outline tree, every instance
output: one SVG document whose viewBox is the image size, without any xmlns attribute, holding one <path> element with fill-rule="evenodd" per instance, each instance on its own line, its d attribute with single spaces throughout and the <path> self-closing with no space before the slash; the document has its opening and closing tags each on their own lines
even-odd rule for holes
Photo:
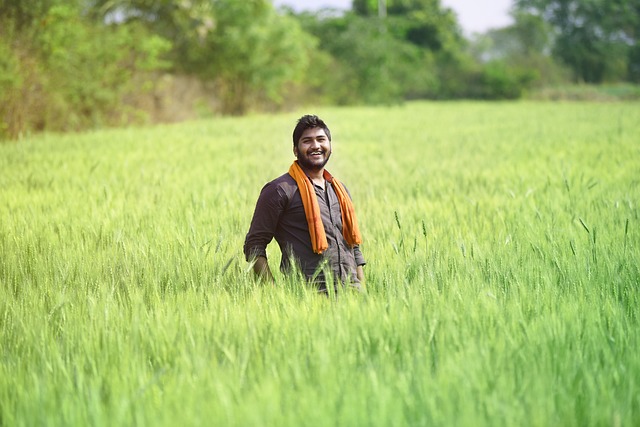
<svg viewBox="0 0 640 427">
<path fill-rule="evenodd" d="M 215 25 L 215 15 L 213 9 L 214 2 L 210 0 L 190 0 L 186 1 L 164 0 L 87 0 L 87 14 L 97 23 L 107 22 L 114 25 L 139 24 L 147 28 L 152 33 L 172 42 L 172 49 L 166 56 L 174 71 L 191 71 L 201 56 L 204 41 Z"/>
<path fill-rule="evenodd" d="M 314 47 L 313 41 L 300 27 L 297 21 L 288 16 L 277 14 L 269 0 L 187 0 L 183 1 L 165 0 L 93 0 L 93 9 L 100 12 L 102 19 L 116 19 L 120 21 L 141 21 L 152 31 L 172 41 L 174 47 L 169 56 L 175 71 L 197 76 L 206 81 L 215 83 L 223 112 L 236 115 L 243 114 L 258 104 L 280 107 L 284 102 L 288 87 L 301 81 L 308 65 L 310 52 Z"/>
<path fill-rule="evenodd" d="M 353 0 L 353 10 L 356 15 L 367 17 L 380 16 L 380 10 L 384 10 L 383 16 L 387 18 L 387 27 L 396 37 L 410 42 L 422 48 L 435 52 L 452 48 L 457 48 L 462 38 L 455 16 L 451 10 L 442 7 L 439 0 L 378 0 Z"/>
<path fill-rule="evenodd" d="M 578 80 L 593 83 L 597 83 L 609 80 L 621 80 L 634 78 L 634 70 L 639 68 L 637 55 L 640 24 L 640 1 L 631 0 L 516 0 L 515 7 L 520 12 L 536 14 L 554 27 L 555 35 L 553 54 L 571 68 Z"/>
<path fill-rule="evenodd" d="M 81 1 L 45 0 L 28 0 L 23 2 L 5 2 L 0 17 L 0 56 L 4 57 L 0 62 L 0 136 L 14 137 L 31 130 L 75 130 L 126 122 L 138 113 L 131 108 L 127 108 L 124 101 L 133 92 L 142 92 L 134 82 L 134 77 L 161 66 L 159 58 L 168 48 L 168 42 L 135 25 L 113 27 L 101 22 L 92 22 L 87 19 L 85 3 Z"/>
<path fill-rule="evenodd" d="M 21 32 L 28 28 L 32 27 L 34 23 L 42 20 L 53 6 L 63 6 L 77 8 L 82 0 L 71 0 L 67 1 L 63 0 L 0 0 L 0 27 L 11 25 L 15 31 Z"/>
<path fill-rule="evenodd" d="M 268 0 L 247 0 L 240 2 L 233 0 L 219 0 L 214 3 L 216 22 L 214 30 L 209 34 L 204 45 L 207 52 L 200 58 L 205 61 L 200 68 L 201 74 L 206 78 L 214 78 L 219 84 L 225 113 L 242 114 L 246 112 L 256 103 L 270 103 L 277 106 L 282 106 L 289 85 L 294 85 L 301 82 L 309 65 L 310 51 L 315 48 L 314 40 L 302 29 L 297 21 L 290 17 L 277 14 Z"/>
<path fill-rule="evenodd" d="M 388 0 L 353 0 L 352 5 L 352 10 L 357 14 L 363 16 L 372 16 L 376 15 L 381 18 L 386 16 L 387 12 L 386 5 Z"/>
<path fill-rule="evenodd" d="M 319 13 L 303 13 L 297 16 L 303 28 L 318 38 L 320 48 L 330 56 L 330 69 L 324 71 L 323 84 L 317 85 L 324 98 L 340 104 L 397 104 L 409 97 L 418 97 L 434 91 L 436 71 L 432 52 L 413 44 L 397 35 L 394 30 L 396 17 L 389 17 L 383 20 L 376 15 L 362 16 L 352 13 L 337 16 L 333 14 Z"/>
<path fill-rule="evenodd" d="M 487 70 L 496 69 L 496 62 L 502 62 L 504 66 L 511 69 L 513 74 L 524 74 L 529 76 L 519 81 L 542 86 L 564 82 L 569 78 L 566 70 L 555 62 L 551 56 L 553 36 L 551 26 L 544 21 L 540 16 L 519 12 L 513 13 L 514 23 L 505 27 L 491 30 L 475 36 L 470 45 L 471 53 L 478 62 L 484 64 L 492 64 Z"/>
</svg>

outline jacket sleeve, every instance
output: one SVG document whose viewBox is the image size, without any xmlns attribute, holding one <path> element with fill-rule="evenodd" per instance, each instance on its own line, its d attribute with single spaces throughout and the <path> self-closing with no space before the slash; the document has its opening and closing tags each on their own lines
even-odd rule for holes
<svg viewBox="0 0 640 427">
<path fill-rule="evenodd" d="M 286 194 L 279 186 L 273 183 L 268 183 L 263 188 L 259 196 L 249 230 L 246 236 L 243 248 L 246 260 L 250 261 L 258 256 L 262 256 L 266 258 L 266 248 L 275 235 L 279 220 L 287 202 Z"/>
</svg>

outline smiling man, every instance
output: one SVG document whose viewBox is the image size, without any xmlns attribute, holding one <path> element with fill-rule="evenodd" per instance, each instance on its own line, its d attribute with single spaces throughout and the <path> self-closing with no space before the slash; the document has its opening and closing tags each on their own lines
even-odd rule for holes
<svg viewBox="0 0 640 427">
<path fill-rule="evenodd" d="M 287 173 L 266 184 L 263 188 L 258 199 L 252 221 L 244 243 L 244 251 L 247 261 L 253 262 L 253 270 L 260 277 L 273 282 L 273 277 L 267 260 L 266 247 L 274 237 L 282 253 L 280 268 L 286 273 L 298 268 L 310 282 L 322 292 L 327 292 L 327 285 L 333 283 L 337 292 L 341 285 L 362 289 L 364 282 L 363 268 L 365 261 L 359 247 L 361 238 L 352 201 L 345 187 L 325 169 L 332 152 L 330 131 L 325 123 L 316 115 L 305 115 L 299 119 L 293 133 L 293 152 L 296 158 Z"/>
</svg>

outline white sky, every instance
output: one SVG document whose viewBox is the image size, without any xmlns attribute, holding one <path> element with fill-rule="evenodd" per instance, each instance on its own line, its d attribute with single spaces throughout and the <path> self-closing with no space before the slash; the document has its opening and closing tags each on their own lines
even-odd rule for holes
<svg viewBox="0 0 640 427">
<path fill-rule="evenodd" d="M 512 0 L 441 0 L 441 4 L 452 9 L 458 16 L 458 20 L 465 34 L 469 35 L 475 32 L 483 32 L 491 28 L 503 27 L 511 23 L 511 19 L 508 13 L 512 4 Z M 352 0 L 273 0 L 274 5 L 278 6 L 283 5 L 287 5 L 292 7 L 296 10 L 313 10 L 328 7 L 347 9 L 351 7 Z"/>
</svg>

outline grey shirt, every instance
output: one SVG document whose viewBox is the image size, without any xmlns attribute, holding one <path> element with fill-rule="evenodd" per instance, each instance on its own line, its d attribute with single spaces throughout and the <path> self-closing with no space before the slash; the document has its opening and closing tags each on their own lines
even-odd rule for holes
<svg viewBox="0 0 640 427">
<path fill-rule="evenodd" d="M 329 248 L 320 255 L 313 252 L 308 226 L 302 201 L 298 187 L 293 178 L 287 173 L 264 185 L 259 196 L 249 231 L 246 236 L 244 246 L 245 258 L 249 261 L 258 256 L 266 256 L 266 248 L 270 241 L 275 238 L 282 252 L 280 267 L 282 271 L 287 272 L 293 268 L 292 261 L 296 263 L 296 267 L 310 280 L 317 283 L 323 290 L 327 281 L 322 270 L 326 267 L 336 278 L 359 287 L 359 283 L 356 273 L 356 267 L 366 263 L 358 245 L 350 248 L 342 234 L 342 220 L 339 202 L 333 186 L 327 182 L 324 189 L 314 184 L 315 191 Z"/>
</svg>

